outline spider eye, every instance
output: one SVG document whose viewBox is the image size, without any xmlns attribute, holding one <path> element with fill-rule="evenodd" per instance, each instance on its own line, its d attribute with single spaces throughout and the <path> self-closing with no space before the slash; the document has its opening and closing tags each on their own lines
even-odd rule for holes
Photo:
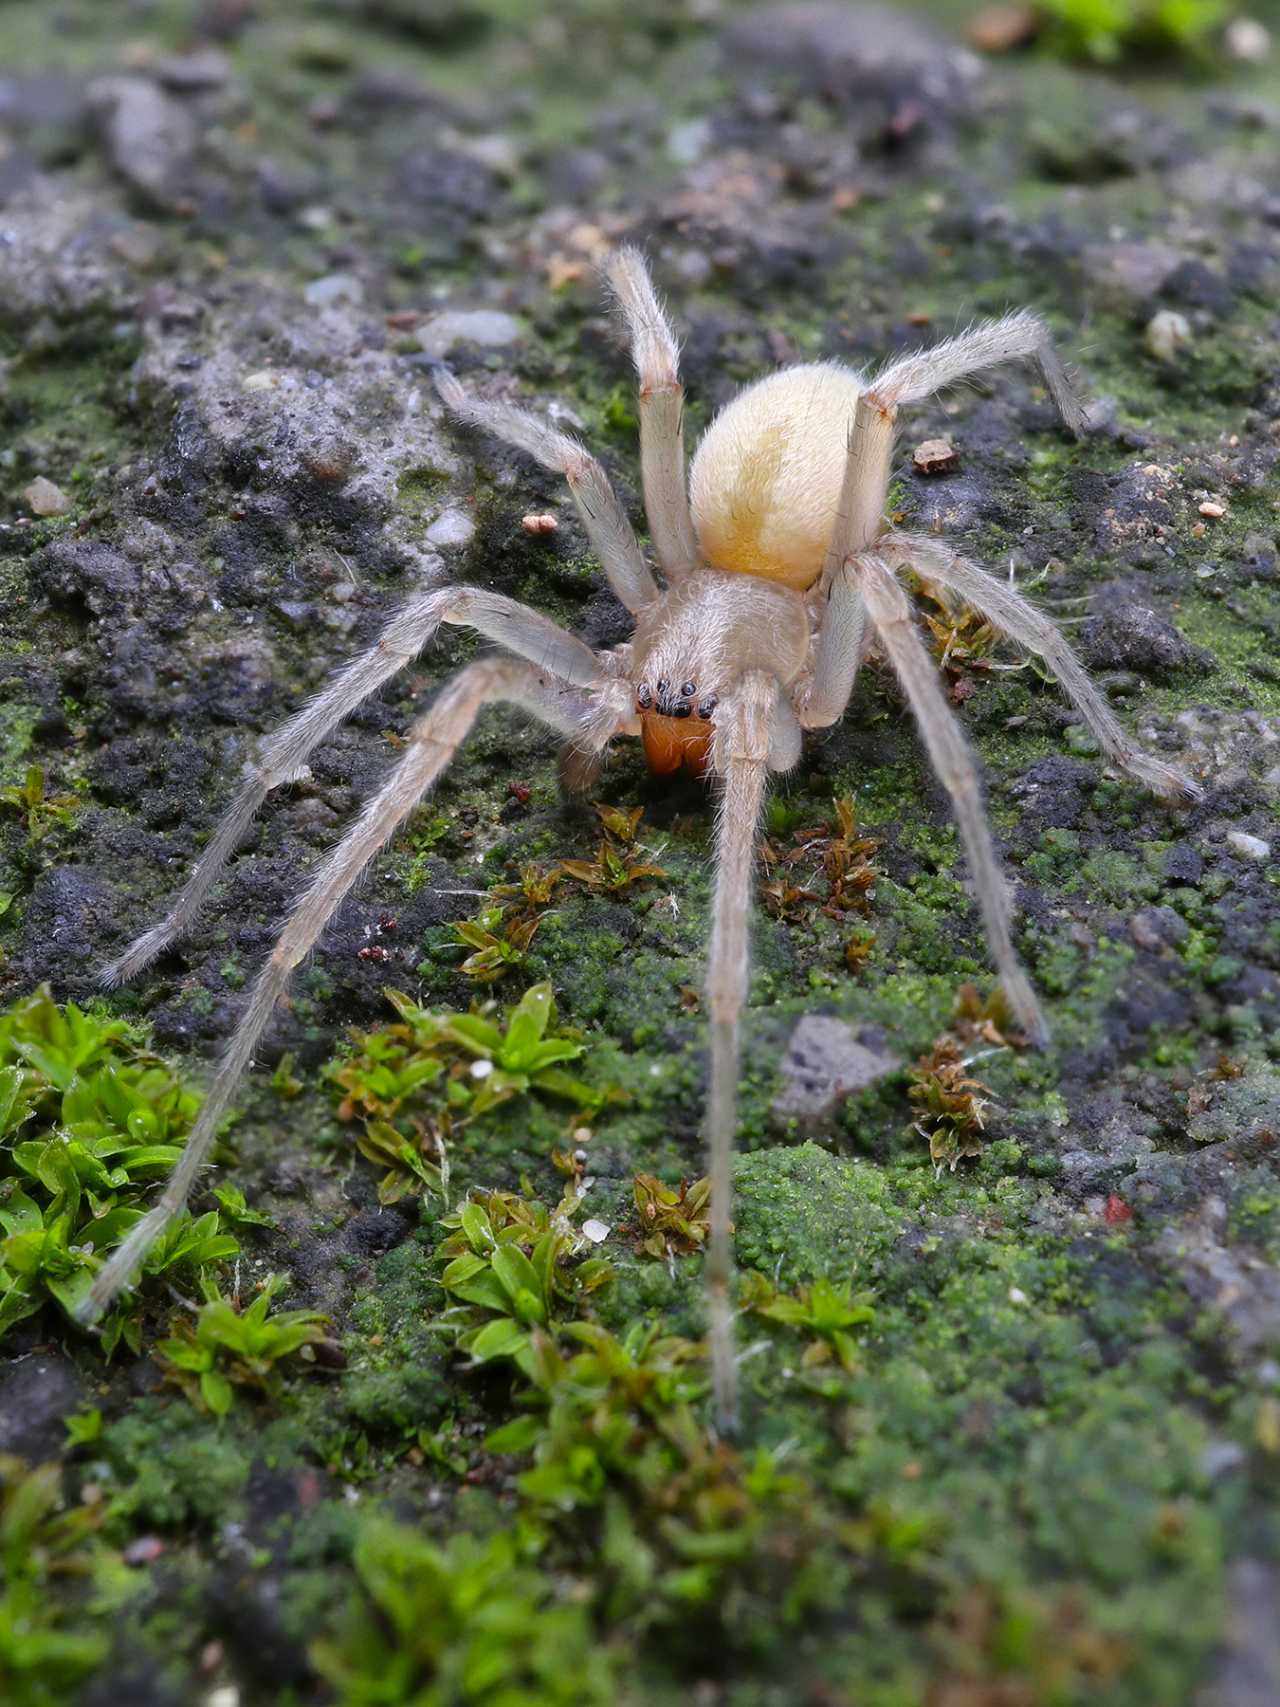
<svg viewBox="0 0 1280 1707">
<path fill-rule="evenodd" d="M 709 720 L 718 703 L 718 697 L 713 694 L 706 697 L 698 707 L 698 717 L 703 720 Z"/>
<path fill-rule="evenodd" d="M 691 681 L 686 681 L 682 686 L 680 691 L 683 698 L 691 698 L 696 692 L 696 684 Z"/>
<path fill-rule="evenodd" d="M 643 682 L 638 685 L 636 697 L 639 708 L 646 711 L 652 704 L 652 693 L 647 683 Z"/>
<path fill-rule="evenodd" d="M 657 682 L 656 689 L 659 700 L 666 698 L 668 694 L 670 685 L 668 678 L 660 678 Z"/>
<path fill-rule="evenodd" d="M 677 719 L 689 718 L 691 712 L 691 707 L 687 701 L 681 700 L 671 707 L 670 715 Z"/>
</svg>

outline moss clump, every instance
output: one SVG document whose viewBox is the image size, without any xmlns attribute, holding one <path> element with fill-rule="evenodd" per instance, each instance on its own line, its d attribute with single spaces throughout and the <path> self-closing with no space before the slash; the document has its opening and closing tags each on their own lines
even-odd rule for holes
<svg viewBox="0 0 1280 1707">
<path fill-rule="evenodd" d="M 740 1158 L 735 1169 L 735 1215 L 737 1255 L 743 1267 L 757 1269 L 787 1285 L 818 1278 L 841 1279 L 892 1245 L 901 1225 L 882 1170 L 858 1159 L 834 1156 L 811 1141 L 793 1149 L 765 1149 Z"/>
</svg>

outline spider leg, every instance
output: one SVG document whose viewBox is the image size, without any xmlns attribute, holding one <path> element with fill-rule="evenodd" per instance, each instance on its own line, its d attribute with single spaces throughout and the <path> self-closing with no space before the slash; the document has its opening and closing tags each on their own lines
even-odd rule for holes
<svg viewBox="0 0 1280 1707">
<path fill-rule="evenodd" d="M 998 320 L 983 323 L 927 349 L 915 352 L 894 362 L 875 378 L 872 388 L 883 403 L 892 409 L 921 400 L 962 378 L 1010 360 L 1028 358 L 1035 361 L 1066 427 L 1080 437 L 1086 426 L 1085 412 L 1043 320 L 1028 310 L 1019 310 Z"/>
<path fill-rule="evenodd" d="M 720 1431 L 733 1432 L 737 1416 L 737 1374 L 731 1285 L 733 1272 L 732 1215 L 732 1158 L 736 1124 L 741 1012 L 747 998 L 749 981 L 749 931 L 753 878 L 779 688 L 774 678 L 753 670 L 722 701 L 716 719 L 712 762 L 720 779 L 715 856 L 716 868 L 707 987 L 711 1026 L 710 1083 L 707 1126 L 711 1188 L 710 1225 L 706 1273 L 714 1403 Z"/>
<path fill-rule="evenodd" d="M 824 565 L 823 579 L 828 584 L 845 561 L 869 549 L 882 529 L 898 409 L 919 401 L 960 378 L 1011 359 L 1034 358 L 1067 428 L 1080 437 L 1085 427 L 1085 413 L 1043 322 L 1029 311 L 1019 311 L 894 362 L 876 376 L 859 396 L 850 430 L 847 457 L 836 518 Z"/>
<path fill-rule="evenodd" d="M 633 361 L 638 375 L 642 483 L 650 532 L 663 569 L 670 583 L 681 579 L 700 567 L 701 555 L 692 521 L 686 480 L 683 429 L 684 394 L 678 372 L 678 348 L 674 334 L 658 299 L 644 257 L 634 248 L 623 248 L 613 255 L 605 268 L 630 333 Z"/>
<path fill-rule="evenodd" d="M 1057 626 L 1014 588 L 961 557 L 941 541 L 913 535 L 887 534 L 877 544 L 893 561 L 914 566 L 958 594 L 1017 643 L 1042 657 L 1107 756 L 1117 767 L 1165 799 L 1195 800 L 1202 793 L 1197 784 L 1182 771 L 1139 750 L 1125 733 Z"/>
<path fill-rule="evenodd" d="M 1011 1010 L 1030 1038 L 1039 1045 L 1048 1041 L 1048 1028 L 1032 988 L 1019 962 L 1012 942 L 1010 900 L 984 813 L 976 765 L 960 726 L 947 706 L 932 662 L 916 628 L 905 593 L 882 558 L 866 555 L 856 565 L 869 616 L 886 655 L 904 689 L 924 741 L 934 771 L 948 791 L 992 952 Z"/>
<path fill-rule="evenodd" d="M 102 975 L 105 985 L 115 986 L 133 977 L 187 930 L 265 798 L 275 787 L 298 776 L 316 745 L 384 682 L 391 678 L 428 643 L 442 623 L 472 626 L 486 637 L 577 687 L 592 686 L 605 673 L 592 650 L 537 612 L 497 594 L 471 587 L 446 587 L 415 596 L 392 617 L 374 646 L 343 669 L 318 695 L 263 742 L 258 757 L 245 768 L 238 791 L 206 849 L 162 921 L 138 937 Z"/>
<path fill-rule="evenodd" d="M 448 410 L 460 419 L 525 452 L 543 466 L 564 476 L 591 544 L 615 594 L 633 615 L 656 599 L 658 590 L 626 515 L 600 463 L 578 441 L 549 426 L 534 415 L 509 404 L 475 399 L 445 369 L 436 373 L 436 387 Z"/>
<path fill-rule="evenodd" d="M 517 702 L 563 733 L 578 733 L 589 708 L 583 696 L 519 660 L 495 657 L 475 662 L 453 677 L 410 731 L 407 748 L 382 787 L 367 804 L 358 821 L 330 853 L 288 919 L 269 958 L 259 974 L 237 1028 L 231 1036 L 182 1153 L 156 1204 L 136 1225 L 104 1265 L 76 1313 L 82 1325 L 92 1325 L 128 1285 L 153 1243 L 181 1212 L 197 1174 L 203 1166 L 233 1094 L 291 977 L 363 870 L 444 771 L 483 705 L 502 700 Z"/>
<path fill-rule="evenodd" d="M 883 400 L 879 393 L 868 390 L 859 395 L 849 433 L 846 460 L 837 512 L 824 563 L 823 582 L 830 585 L 844 564 L 869 549 L 883 527 L 896 425 L 896 408 Z"/>
<path fill-rule="evenodd" d="M 811 673 L 793 689 L 793 704 L 803 728 L 826 728 L 840 720 L 847 708 L 870 637 L 865 607 L 854 568 L 847 562 L 841 564 L 826 584 L 826 604 L 819 618 L 818 641 Z"/>
</svg>

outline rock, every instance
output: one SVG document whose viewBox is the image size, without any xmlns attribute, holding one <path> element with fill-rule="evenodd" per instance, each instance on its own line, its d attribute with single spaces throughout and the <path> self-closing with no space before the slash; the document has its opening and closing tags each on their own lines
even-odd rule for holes
<svg viewBox="0 0 1280 1707">
<path fill-rule="evenodd" d="M 1114 305 L 1123 307 L 1148 301 L 1154 297 L 1184 262 L 1185 256 L 1170 245 L 1160 242 L 1123 241 L 1089 246 L 1082 255 L 1082 265 L 1086 280 Z"/>
<path fill-rule="evenodd" d="M 722 37 L 729 57 L 776 78 L 780 74 L 795 78 L 827 98 L 866 114 L 899 110 L 908 101 L 922 103 L 932 120 L 966 106 L 973 87 L 983 74 L 979 58 L 908 11 L 874 4 L 836 4 L 829 0 L 760 5 L 733 19 Z"/>
<path fill-rule="evenodd" d="M 90 87 L 90 97 L 113 168 L 146 199 L 161 205 L 170 201 L 194 154 L 198 132 L 191 114 L 147 78 L 128 76 L 98 78 Z"/>
<path fill-rule="evenodd" d="M 25 504 L 32 514 L 38 517 L 51 517 L 63 515 L 69 512 L 73 506 L 73 501 L 61 488 L 43 476 L 39 476 L 23 489 L 22 497 Z"/>
<path fill-rule="evenodd" d="M 65 1444 L 64 1416 L 78 1408 L 83 1398 L 83 1383 L 72 1361 L 56 1351 L 43 1350 L 7 1364 L 0 1371 L 0 1453 L 16 1455 L 37 1463 L 56 1454 Z"/>
<path fill-rule="evenodd" d="M 1184 315 L 1173 310 L 1161 310 L 1154 315 L 1145 328 L 1144 341 L 1149 351 L 1159 360 L 1166 363 L 1174 361 L 1178 352 L 1192 341 L 1192 332 L 1190 323 Z"/>
<path fill-rule="evenodd" d="M 230 64 L 225 54 L 213 47 L 204 47 L 179 54 L 164 56 L 154 64 L 154 76 L 161 85 L 175 93 L 195 93 L 220 88 L 227 83 L 231 74 Z"/>
<path fill-rule="evenodd" d="M 303 294 L 306 301 L 311 306 L 324 308 L 343 301 L 358 305 L 364 301 L 364 286 L 360 279 L 349 273 L 335 273 L 312 281 L 305 288 Z"/>
<path fill-rule="evenodd" d="M 1197 886 L 1201 880 L 1204 872 L 1204 862 L 1202 856 L 1186 842 L 1181 842 L 1168 849 L 1163 859 L 1163 874 L 1166 881 L 1182 886 Z"/>
<path fill-rule="evenodd" d="M 859 1042 L 850 1025 L 829 1016 L 811 1015 L 801 1019 L 792 1035 L 780 1067 L 784 1082 L 772 1105 L 773 1116 L 782 1122 L 798 1121 L 806 1130 L 830 1119 L 843 1099 L 866 1088 L 901 1068 L 899 1058 Z"/>
<path fill-rule="evenodd" d="M 1223 1198 L 1212 1194 L 1203 1200 L 1187 1221 L 1167 1228 L 1157 1241 L 1157 1249 L 1174 1263 L 1191 1298 L 1200 1308 L 1219 1312 L 1230 1328 L 1228 1348 L 1240 1362 L 1247 1362 L 1280 1339 L 1280 1273 L 1258 1253 L 1228 1245 L 1227 1210 Z"/>
<path fill-rule="evenodd" d="M 420 348 L 427 354 L 437 358 L 445 356 L 457 343 L 472 343 L 487 347 L 504 347 L 520 342 L 524 336 L 523 324 L 512 315 L 498 310 L 479 309 L 475 310 L 449 310 L 433 316 L 421 328 L 418 335 Z"/>
<path fill-rule="evenodd" d="M 1236 1140 L 1246 1145 L 1264 1141 L 1271 1143 L 1280 1137 L 1280 1069 L 1268 1065 L 1254 1068 L 1240 1078 L 1209 1081 L 1197 1090 L 1187 1120 L 1187 1135 L 1198 1145 L 1214 1145 Z"/>
<path fill-rule="evenodd" d="M 1259 64 L 1265 62 L 1271 53 L 1272 45 L 1271 35 L 1266 26 L 1257 20 L 1246 17 L 1235 17 L 1227 25 L 1223 38 L 1223 44 L 1227 53 L 1235 60 L 1251 64 Z M 1280 1686 L 1276 1692 L 1280 1696 Z"/>
<path fill-rule="evenodd" d="M 913 452 L 913 466 L 918 473 L 927 476 L 934 476 L 949 472 L 957 466 L 959 459 L 958 452 L 948 439 L 930 439 L 919 444 Z"/>
<path fill-rule="evenodd" d="M 1159 906 L 1141 910 L 1132 916 L 1129 922 L 1130 935 L 1137 946 L 1146 950 L 1153 951 L 1185 941 L 1189 933 L 1189 926 L 1171 906 Z"/>
<path fill-rule="evenodd" d="M 1228 845 L 1240 856 L 1251 861 L 1261 863 L 1270 859 L 1272 850 L 1271 844 L 1261 838 L 1242 831 L 1229 831 L 1225 838 Z"/>
<path fill-rule="evenodd" d="M 1172 623 L 1145 604 L 1123 599 L 1086 621 L 1080 635 L 1080 653 L 1089 668 L 1129 670 L 1162 680 L 1186 672 L 1201 674 L 1212 668 L 1212 658 L 1186 640 Z"/>
<path fill-rule="evenodd" d="M 1039 19 L 1035 9 L 1030 6 L 1011 4 L 993 4 L 984 7 L 971 18 L 966 28 L 966 36 L 970 43 L 982 52 L 1004 54 L 1034 38 L 1039 26 Z"/>
<path fill-rule="evenodd" d="M 121 604 L 136 595 L 140 585 L 140 569 L 120 552 L 100 540 L 64 538 L 53 542 L 33 561 L 32 582 L 48 597 L 61 603 L 84 603 L 96 616 L 108 615 L 119 611 Z"/>
<path fill-rule="evenodd" d="M 436 548 L 461 548 L 469 543 L 475 532 L 475 521 L 464 511 L 456 507 L 444 510 L 427 529 L 425 535 L 426 542 Z"/>
</svg>

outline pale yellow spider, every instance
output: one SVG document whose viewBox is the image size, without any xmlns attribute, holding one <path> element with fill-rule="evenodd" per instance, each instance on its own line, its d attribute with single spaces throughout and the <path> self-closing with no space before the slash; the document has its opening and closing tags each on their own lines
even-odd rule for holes
<svg viewBox="0 0 1280 1707">
<path fill-rule="evenodd" d="M 883 517 L 898 410 L 965 376 L 1016 357 L 1033 358 L 1067 425 L 1078 433 L 1084 417 L 1040 319 L 1019 311 L 897 361 L 870 379 L 834 362 L 787 367 L 739 393 L 705 431 L 686 479 L 677 345 L 639 253 L 623 249 L 606 269 L 629 330 L 638 377 L 643 488 L 650 533 L 665 585 L 656 581 L 602 468 L 579 443 L 511 405 L 472 398 L 450 375 L 437 381 L 447 409 L 564 474 L 608 583 L 636 620 L 631 642 L 597 653 L 529 607 L 476 587 L 449 586 L 420 593 L 393 617 L 376 644 L 263 744 L 209 845 L 164 921 L 140 937 L 107 973 L 112 985 L 136 974 L 186 929 L 268 792 L 300 774 L 317 743 L 429 642 L 441 623 L 471 626 L 502 649 L 456 673 L 411 728 L 402 758 L 291 913 L 228 1045 L 182 1157 L 158 1201 L 99 1272 L 81 1317 L 92 1322 L 128 1283 L 151 1243 L 181 1210 L 235 1089 L 290 978 L 362 870 L 439 778 L 485 703 L 514 701 L 566 736 L 586 770 L 616 735 L 640 735 L 651 768 L 666 773 L 686 764 L 713 776 L 717 797 L 715 882 L 708 980 L 711 1056 L 708 1132 L 712 1189 L 707 1278 L 714 1395 L 720 1427 L 733 1427 L 738 1399 L 732 1310 L 731 1175 L 741 1014 L 748 988 L 751 881 L 768 774 L 797 764 L 804 729 L 828 727 L 844 714 L 864 651 L 873 638 L 901 682 L 935 770 L 949 792 L 988 939 L 1013 1015 L 1031 1039 L 1046 1039 L 1046 1022 L 1012 944 L 1008 895 L 986 822 L 974 760 L 944 695 L 895 571 L 908 564 L 966 601 L 1005 634 L 1043 658 L 1113 764 L 1166 798 L 1195 796 L 1195 783 L 1131 743 L 1057 629 L 1018 593 L 936 540 L 893 531 Z"/>
</svg>

